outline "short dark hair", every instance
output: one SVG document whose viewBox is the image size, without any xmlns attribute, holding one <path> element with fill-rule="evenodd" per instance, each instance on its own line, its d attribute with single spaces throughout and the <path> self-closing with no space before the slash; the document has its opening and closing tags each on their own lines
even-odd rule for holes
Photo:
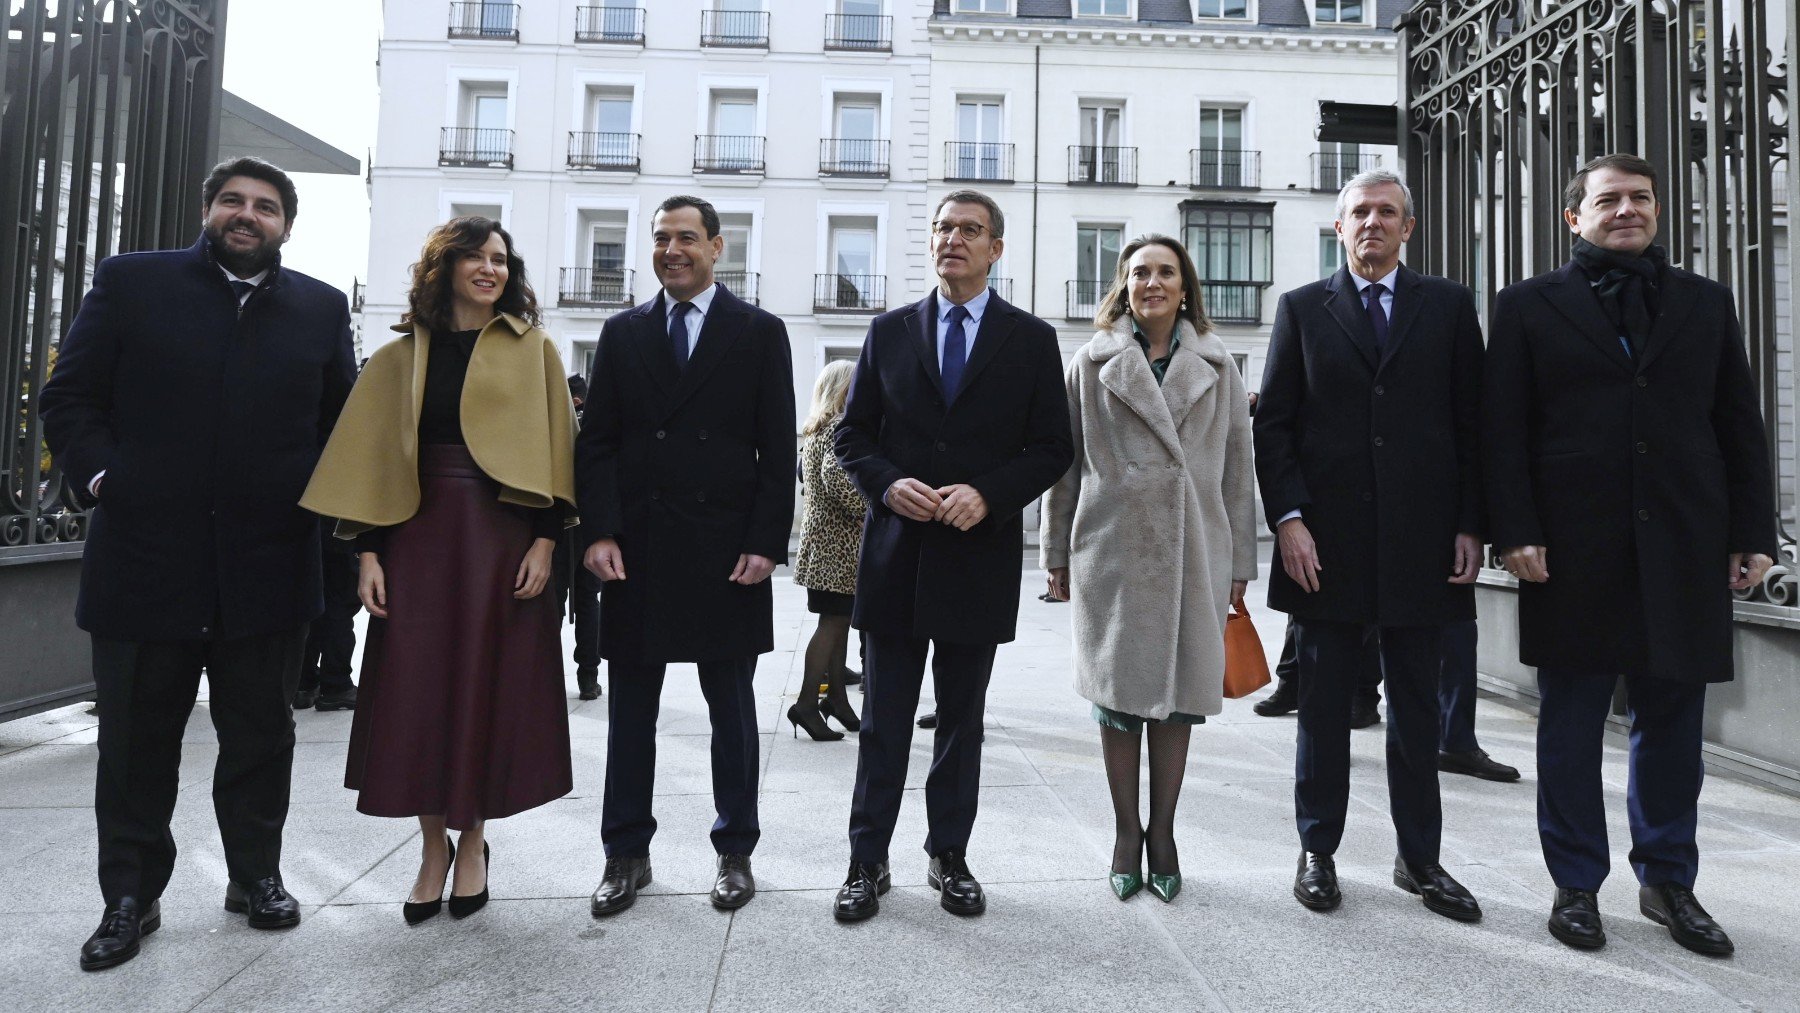
<svg viewBox="0 0 1800 1013">
<path fill-rule="evenodd" d="M 572 374 L 567 377 L 567 384 L 572 397 L 585 400 L 588 394 L 588 385 L 585 378 L 579 374 Z"/>
<path fill-rule="evenodd" d="M 719 215 L 711 203 L 701 198 L 689 195 L 677 195 L 668 198 L 658 205 L 656 212 L 660 214 L 686 207 L 694 208 L 699 212 L 708 239 L 717 237 L 721 231 L 721 223 Z"/>
<path fill-rule="evenodd" d="M 297 213 L 297 190 L 291 179 L 281 168 L 263 159 L 252 156 L 242 156 L 217 163 L 211 170 L 202 185 L 202 208 L 208 208 L 228 180 L 239 176 L 252 178 L 271 184 L 279 193 L 286 222 L 291 225 Z"/>
<path fill-rule="evenodd" d="M 1566 186 L 1563 195 L 1564 208 L 1571 212 L 1578 211 L 1586 195 L 1586 183 L 1590 174 L 1602 169 L 1614 169 L 1628 174 L 1644 176 L 1651 180 L 1653 196 L 1660 202 L 1659 177 L 1655 166 L 1647 160 L 1635 155 L 1620 153 L 1602 155 L 1590 161 L 1578 170 Z"/>
<path fill-rule="evenodd" d="M 990 231 L 994 238 L 1003 238 L 1005 225 L 1003 213 L 995 200 L 984 193 L 971 189 L 963 189 L 950 192 L 939 200 L 933 212 L 932 223 L 934 224 L 945 206 L 951 203 L 972 203 L 984 207 L 990 219 Z"/>
</svg>

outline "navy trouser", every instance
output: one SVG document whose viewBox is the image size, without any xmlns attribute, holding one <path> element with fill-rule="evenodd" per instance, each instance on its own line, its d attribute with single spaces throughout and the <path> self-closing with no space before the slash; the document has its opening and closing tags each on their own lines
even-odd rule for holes
<svg viewBox="0 0 1800 1013">
<path fill-rule="evenodd" d="M 1443 626 L 1442 665 L 1438 687 L 1440 718 L 1439 748 L 1446 752 L 1468 752 L 1479 748 L 1475 732 L 1477 623 L 1473 620 Z M 1372 634 L 1365 637 L 1364 649 L 1354 698 L 1378 706 L 1382 678 L 1379 652 Z M 1284 683 L 1296 677 L 1299 668 L 1294 632 L 1296 622 L 1290 617 L 1285 635 L 1283 649 L 1274 674 Z"/>
<path fill-rule="evenodd" d="M 362 607 L 358 593 L 358 559 L 347 547 L 327 544 L 322 551 L 323 592 L 326 610 L 308 627 L 303 654 L 299 688 L 307 690 L 321 689 L 329 693 L 342 693 L 354 688 L 351 673 L 356 640 L 353 621 Z"/>
<path fill-rule="evenodd" d="M 1625 675 L 1630 717 L 1627 806 L 1633 845 L 1629 857 L 1640 884 L 1693 886 L 1699 865 L 1695 839 L 1698 800 L 1704 771 L 1701 755 L 1705 684 Z M 1541 701 L 1538 723 L 1538 823 L 1545 861 L 1554 883 L 1563 888 L 1597 891 L 1610 869 L 1601 767 L 1604 729 L 1617 677 L 1578 670 L 1539 668 L 1538 677 Z"/>
<path fill-rule="evenodd" d="M 1297 828 L 1305 851 L 1334 855 L 1342 838 L 1349 796 L 1351 702 L 1365 654 L 1363 624 L 1308 620 L 1296 622 L 1298 717 L 1295 796 Z M 1440 664 L 1441 626 L 1377 628 L 1377 649 L 1388 690 L 1387 769 L 1391 812 L 1401 857 L 1418 866 L 1438 863 L 1442 820 L 1437 765 L 1438 720 L 1436 687 Z"/>
<path fill-rule="evenodd" d="M 929 829 L 924 850 L 933 857 L 947 851 L 965 852 L 977 812 L 985 699 L 997 645 L 963 645 L 868 633 L 858 763 L 849 827 L 852 860 L 869 864 L 886 862 L 904 791 L 914 720 L 921 692 L 927 649 L 931 649 L 938 722 L 935 732 L 933 761 L 924 788 Z"/>
<path fill-rule="evenodd" d="M 603 846 L 608 857 L 646 857 L 657 825 L 652 812 L 656 747 L 655 733 L 666 666 L 662 664 L 628 664 L 614 660 L 610 667 L 609 720 L 602 828 Z M 760 837 L 757 797 L 759 741 L 752 681 L 757 660 L 753 657 L 698 662 L 699 684 L 707 703 L 712 730 L 711 743 L 712 785 L 717 818 L 710 834 L 716 853 L 750 855 Z"/>
</svg>

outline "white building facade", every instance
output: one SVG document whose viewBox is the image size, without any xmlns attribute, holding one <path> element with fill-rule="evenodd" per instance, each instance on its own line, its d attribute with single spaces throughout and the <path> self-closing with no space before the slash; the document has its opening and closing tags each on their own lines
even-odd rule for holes
<svg viewBox="0 0 1800 1013">
<path fill-rule="evenodd" d="M 681 192 L 705 197 L 721 211 L 728 250 L 718 266 L 720 281 L 785 319 L 793 342 L 797 397 L 804 413 L 813 376 L 827 361 L 856 355 L 871 314 L 921 298 L 933 282 L 924 241 L 932 202 L 953 189 L 974 187 L 993 195 L 1008 216 L 1005 254 L 993 273 L 999 293 L 1058 326 L 1067 355 L 1084 343 L 1123 244 L 1144 231 L 1172 234 L 1188 245 L 1206 282 L 1206 307 L 1256 389 L 1277 294 L 1328 273 L 1341 259 L 1331 229 L 1337 184 L 1361 168 L 1394 165 L 1394 150 L 1315 141 L 1321 100 L 1387 104 L 1396 100 L 1395 0 L 906 0 L 542 0 L 426 4 L 389 0 L 380 54 L 381 118 L 369 179 L 373 220 L 363 334 L 372 347 L 403 312 L 408 273 L 428 229 L 459 213 L 499 217 L 513 234 L 570 372 L 585 372 L 603 320 L 659 290 L 650 262 L 649 221 L 660 200 Z"/>
</svg>

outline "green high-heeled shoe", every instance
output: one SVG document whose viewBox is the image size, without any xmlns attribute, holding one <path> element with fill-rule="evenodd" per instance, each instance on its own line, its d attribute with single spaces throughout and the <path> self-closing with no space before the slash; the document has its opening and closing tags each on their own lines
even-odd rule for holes
<svg viewBox="0 0 1800 1013">
<path fill-rule="evenodd" d="M 1172 902 L 1179 893 L 1182 886 L 1182 878 L 1180 874 L 1164 875 L 1151 873 L 1148 878 L 1148 885 L 1151 893 L 1156 896 L 1165 903 Z"/>
<path fill-rule="evenodd" d="M 1109 882 L 1113 891 L 1120 901 L 1126 901 L 1141 891 L 1145 883 L 1142 871 L 1122 873 L 1109 871 Z M 1147 837 L 1140 829 L 1140 861 Z"/>
</svg>

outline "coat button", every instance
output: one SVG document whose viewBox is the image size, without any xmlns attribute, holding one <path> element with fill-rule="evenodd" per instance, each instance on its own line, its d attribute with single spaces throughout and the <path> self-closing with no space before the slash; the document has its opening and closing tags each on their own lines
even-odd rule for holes
<svg viewBox="0 0 1800 1013">
<path fill-rule="evenodd" d="M 651 500 L 660 500 L 661 496 L 660 490 L 653 490 L 650 495 Z"/>
<path fill-rule="evenodd" d="M 658 430 L 655 434 L 655 439 L 662 440 L 666 438 L 666 431 L 662 430 Z"/>
<path fill-rule="evenodd" d="M 210 627 L 204 626 L 200 628 L 199 632 L 206 634 L 210 633 Z"/>
<path fill-rule="evenodd" d="M 706 493 L 702 492 L 697 494 L 697 501 L 701 503 L 706 503 L 707 499 Z"/>
<path fill-rule="evenodd" d="M 1637 512 L 1637 518 L 1641 521 L 1648 521 L 1650 516 L 1648 509 L 1639 509 Z"/>
<path fill-rule="evenodd" d="M 703 441 L 708 439 L 708 432 L 702 428 L 697 435 L 699 440 Z"/>
<path fill-rule="evenodd" d="M 1638 376 L 1635 381 L 1637 386 L 1641 388 L 1647 387 L 1647 378 L 1642 376 Z"/>
<path fill-rule="evenodd" d="M 1647 443 L 1640 441 L 1635 444 L 1636 453 L 1644 454 L 1648 451 Z"/>
<path fill-rule="evenodd" d="M 1373 442 L 1376 447 L 1380 447 L 1384 445 L 1384 441 L 1382 437 L 1378 436 L 1374 438 Z"/>
<path fill-rule="evenodd" d="M 938 452 L 944 452 L 948 450 L 947 443 L 940 441 L 935 444 L 935 450 Z"/>
<path fill-rule="evenodd" d="M 1374 395 L 1380 396 L 1384 395 L 1385 391 L 1383 386 L 1377 385 L 1374 389 Z"/>
</svg>

